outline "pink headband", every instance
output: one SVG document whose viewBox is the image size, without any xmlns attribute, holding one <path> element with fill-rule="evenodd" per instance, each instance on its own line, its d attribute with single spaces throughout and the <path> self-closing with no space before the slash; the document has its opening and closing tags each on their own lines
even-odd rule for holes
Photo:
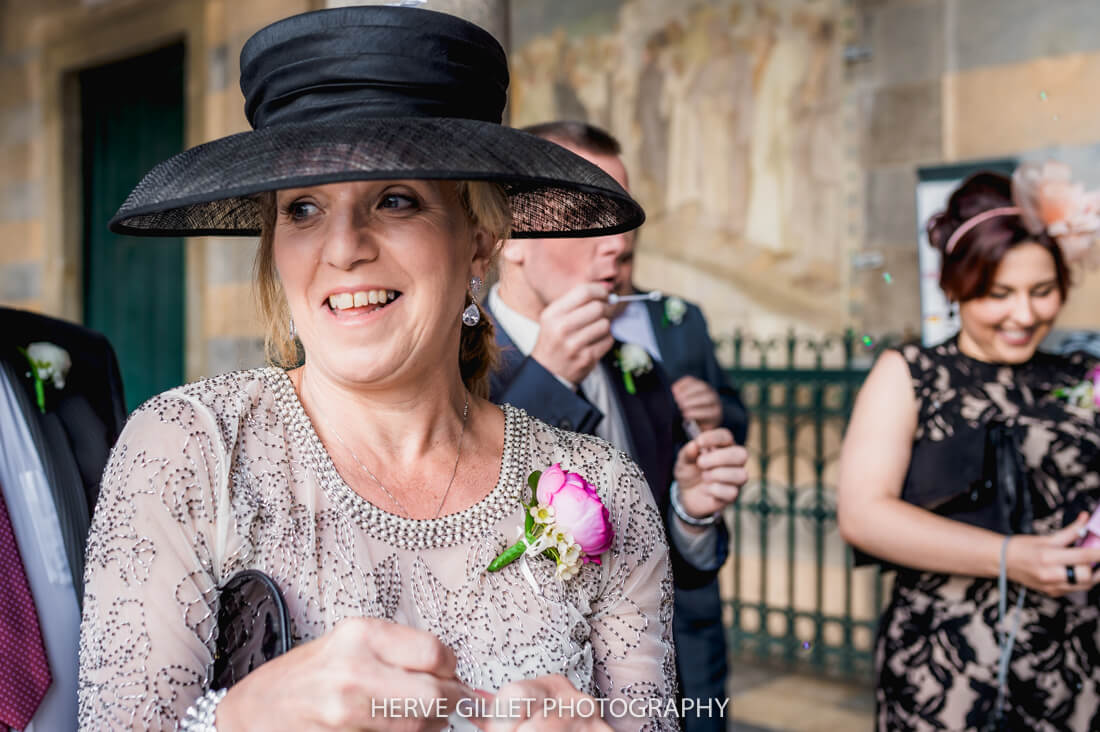
<svg viewBox="0 0 1100 732">
<path fill-rule="evenodd" d="M 978 225 L 987 220 L 998 216 L 1017 215 L 1021 214 L 1021 208 L 1014 206 L 1009 207 L 1001 207 L 988 210 L 974 216 L 963 222 L 953 233 L 949 239 L 945 247 L 945 255 L 949 255 L 962 237 Z"/>
</svg>

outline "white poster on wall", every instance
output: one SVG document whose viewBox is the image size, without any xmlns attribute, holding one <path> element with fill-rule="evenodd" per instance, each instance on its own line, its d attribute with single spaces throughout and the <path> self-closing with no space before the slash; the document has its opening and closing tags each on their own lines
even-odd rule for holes
<svg viewBox="0 0 1100 732">
<path fill-rule="evenodd" d="M 924 227 L 932 215 L 944 209 L 948 198 L 961 179 L 923 180 L 917 186 L 916 208 L 919 225 L 918 234 L 922 345 L 927 346 L 938 344 L 958 332 L 959 325 L 957 313 L 953 313 L 949 302 L 939 286 L 942 254 L 930 244 Z"/>
</svg>

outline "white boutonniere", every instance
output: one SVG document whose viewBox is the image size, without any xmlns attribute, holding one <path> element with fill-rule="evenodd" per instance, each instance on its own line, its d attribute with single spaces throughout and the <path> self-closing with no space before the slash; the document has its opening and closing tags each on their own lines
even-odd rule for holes
<svg viewBox="0 0 1100 732">
<path fill-rule="evenodd" d="M 59 391 L 65 387 L 65 380 L 72 364 L 70 356 L 67 351 L 54 344 L 47 342 L 37 342 L 29 344 L 26 348 L 18 349 L 28 361 L 31 370 L 26 375 L 34 379 L 36 399 L 40 412 L 45 413 L 45 384 L 50 381 L 54 388 Z"/>
<path fill-rule="evenodd" d="M 635 344 L 625 343 L 618 348 L 618 361 L 620 369 L 623 375 L 624 385 L 629 394 L 636 394 L 635 378 L 640 376 L 652 370 L 653 362 L 648 352 L 642 347 Z"/>
<path fill-rule="evenodd" d="M 682 299 L 675 296 L 671 296 L 665 299 L 663 318 L 663 323 L 666 327 L 669 325 L 679 325 L 682 321 L 687 311 L 687 303 Z"/>
</svg>

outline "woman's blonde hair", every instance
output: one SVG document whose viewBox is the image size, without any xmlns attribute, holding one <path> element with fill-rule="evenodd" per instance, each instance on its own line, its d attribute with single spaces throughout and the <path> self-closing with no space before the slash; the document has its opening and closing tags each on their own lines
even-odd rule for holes
<svg viewBox="0 0 1100 732">
<path fill-rule="evenodd" d="M 273 241 L 277 210 L 275 193 L 264 193 L 259 196 L 262 224 L 259 246 L 254 265 L 254 284 L 265 335 L 265 355 L 270 364 L 283 368 L 292 368 L 301 364 L 305 355 L 297 338 L 291 333 L 289 308 L 274 264 Z M 481 228 L 488 232 L 494 244 L 489 266 L 495 261 L 501 242 L 509 237 L 512 217 L 508 196 L 499 184 L 480 181 L 458 181 L 454 185 L 472 229 Z M 477 326 L 462 326 L 459 354 L 460 373 L 468 390 L 476 396 L 489 397 L 489 376 L 499 357 L 493 325 L 480 305 L 481 317 Z M 465 307 L 472 301 L 468 292 Z"/>
</svg>

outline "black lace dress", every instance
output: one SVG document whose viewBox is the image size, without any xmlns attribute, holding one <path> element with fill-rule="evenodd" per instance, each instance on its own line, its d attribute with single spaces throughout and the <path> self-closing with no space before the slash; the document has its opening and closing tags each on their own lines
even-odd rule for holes
<svg viewBox="0 0 1100 732">
<path fill-rule="evenodd" d="M 961 354 L 954 339 L 931 348 L 907 346 L 900 350 L 909 365 L 920 410 L 904 496 L 938 486 L 978 484 L 982 476 L 985 427 L 993 420 L 1012 425 L 1025 463 L 1033 533 L 1048 533 L 1073 520 L 1081 510 L 1092 511 L 1100 501 L 1100 413 L 1093 409 L 1071 405 L 1051 392 L 1083 382 L 1096 360 L 1082 352 L 1063 357 L 1040 353 L 1024 365 L 1010 366 L 981 362 Z M 878 731 L 984 729 L 997 698 L 998 629 L 998 597 L 997 580 L 899 569 L 890 602 L 881 619 L 876 646 Z M 1100 730 L 1100 590 L 1059 600 L 1028 590 L 1008 675 L 1005 713 L 1001 730 Z M 1010 625 L 1020 586 L 1010 583 L 1005 627 Z"/>
</svg>

